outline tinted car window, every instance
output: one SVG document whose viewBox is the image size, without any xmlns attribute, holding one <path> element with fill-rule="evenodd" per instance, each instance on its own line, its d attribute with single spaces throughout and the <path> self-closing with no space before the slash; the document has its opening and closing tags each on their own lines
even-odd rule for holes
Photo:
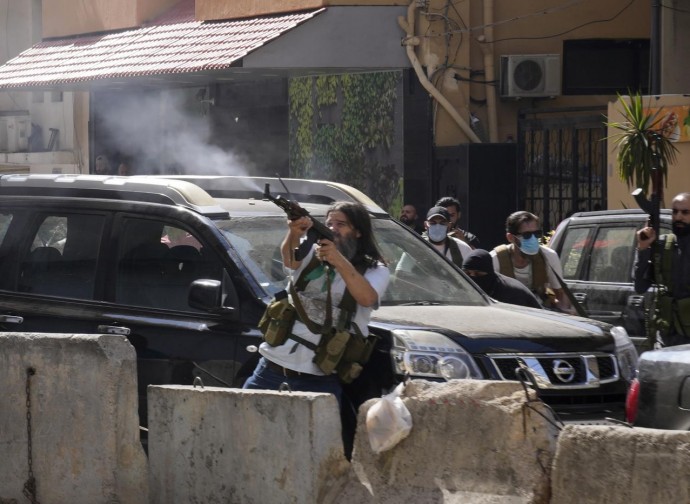
<svg viewBox="0 0 690 504">
<path fill-rule="evenodd" d="M 52 295 L 69 298 L 93 299 L 98 256 L 105 219 L 102 215 L 67 214 L 63 215 L 46 215 L 39 219 L 35 232 L 30 232 L 31 246 L 21 254 L 18 291 Z"/>
<path fill-rule="evenodd" d="M 611 282 L 631 282 L 633 243 L 630 238 L 635 236 L 636 227 L 601 227 L 598 232 L 592 247 L 588 278 L 590 281 Z"/>
<path fill-rule="evenodd" d="M 9 213 L 0 213 L 0 245 L 4 240 L 5 236 L 10 225 L 11 224 L 13 215 Z"/>
<path fill-rule="evenodd" d="M 199 279 L 220 279 L 221 263 L 202 246 L 201 242 L 192 232 L 164 222 L 146 219 L 125 218 L 121 226 L 117 262 L 115 302 L 130 305 L 177 310 L 196 311 L 188 305 L 188 288 L 193 281 Z"/>
<path fill-rule="evenodd" d="M 563 274 L 565 279 L 576 279 L 578 276 L 578 271 L 580 271 L 585 260 L 585 251 L 588 245 L 589 237 L 592 232 L 590 228 L 574 228 L 566 235 L 560 255 L 563 269 Z"/>
</svg>

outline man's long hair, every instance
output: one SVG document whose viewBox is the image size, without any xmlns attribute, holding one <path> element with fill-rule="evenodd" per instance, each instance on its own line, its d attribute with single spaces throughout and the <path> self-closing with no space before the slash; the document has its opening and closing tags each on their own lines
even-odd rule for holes
<svg viewBox="0 0 690 504">
<path fill-rule="evenodd" d="M 374 236 L 370 217 L 368 212 L 364 206 L 358 203 L 352 202 L 334 202 L 327 211 L 327 216 L 333 212 L 342 212 L 347 218 L 350 224 L 361 234 L 357 241 L 357 250 L 354 257 L 352 258 L 351 263 L 356 266 L 363 263 L 372 268 L 379 261 L 385 264 L 385 261 L 381 253 Z"/>
</svg>

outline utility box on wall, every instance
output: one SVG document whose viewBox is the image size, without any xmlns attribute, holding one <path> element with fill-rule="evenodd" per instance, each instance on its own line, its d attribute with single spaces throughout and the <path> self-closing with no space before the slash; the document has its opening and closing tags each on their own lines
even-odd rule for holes
<svg viewBox="0 0 690 504">
<path fill-rule="evenodd" d="M 0 152 L 28 152 L 28 140 L 31 128 L 31 123 L 28 111 L 2 111 L 0 114 Z"/>
<path fill-rule="evenodd" d="M 434 178 L 437 182 L 435 197 L 452 196 L 458 199 L 462 206 L 460 227 L 477 235 L 481 243 L 481 247 L 489 250 L 505 241 L 505 222 L 508 215 L 517 210 L 518 200 L 517 173 L 517 145 L 512 143 L 496 143 L 492 144 L 465 144 L 454 147 L 440 147 L 435 149 Z"/>
</svg>

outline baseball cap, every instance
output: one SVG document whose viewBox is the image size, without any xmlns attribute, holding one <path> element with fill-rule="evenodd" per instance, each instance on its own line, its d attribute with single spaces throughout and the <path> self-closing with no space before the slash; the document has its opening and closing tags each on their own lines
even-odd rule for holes
<svg viewBox="0 0 690 504">
<path fill-rule="evenodd" d="M 433 206 L 427 213 L 427 220 L 428 220 L 435 216 L 439 216 L 448 221 L 450 220 L 450 215 L 445 207 L 437 206 Z"/>
</svg>

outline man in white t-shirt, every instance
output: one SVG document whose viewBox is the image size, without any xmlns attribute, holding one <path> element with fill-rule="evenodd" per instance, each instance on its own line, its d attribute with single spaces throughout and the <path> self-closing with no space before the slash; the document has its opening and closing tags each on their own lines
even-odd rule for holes
<svg viewBox="0 0 690 504">
<path fill-rule="evenodd" d="M 365 207 L 360 204 L 351 202 L 337 202 L 332 205 L 327 213 L 325 224 L 333 233 L 335 240 L 320 239 L 302 260 L 296 260 L 294 251 L 313 222 L 308 216 L 288 221 L 288 232 L 280 247 L 284 266 L 290 273 L 293 286 L 298 283 L 303 271 L 310 266 L 304 277 L 309 280 L 303 289 L 295 289 L 310 325 L 325 325 L 329 291 L 333 325 L 340 319 L 340 304 L 346 289 L 354 300 L 354 312 L 348 317 L 349 327 L 345 327 L 345 331 L 366 337 L 372 311 L 377 309 L 388 285 L 390 273 L 374 240 L 370 217 Z M 315 360 L 316 352 L 322 342 L 323 335 L 311 331 L 307 324 L 297 319 L 284 343 L 271 346 L 266 340 L 260 346 L 259 351 L 262 356 L 253 374 L 244 384 L 244 388 L 277 390 L 284 382 L 293 390 L 300 391 L 333 393 L 340 404 L 342 389 L 337 374 L 324 372 Z M 313 257 L 320 263 L 314 268 Z M 295 307 L 295 300 L 291 297 L 291 304 Z"/>
<path fill-rule="evenodd" d="M 563 277 L 560 260 L 556 252 L 550 248 L 540 245 L 541 231 L 538 216 L 526 211 L 519 211 L 511 214 L 506 221 L 506 238 L 510 244 L 497 246 L 491 252 L 495 271 L 518 280 L 535 293 L 546 307 L 556 307 L 560 310 L 572 314 L 576 313 L 558 279 Z M 556 298 L 549 303 L 549 289 Z"/>
<path fill-rule="evenodd" d="M 422 236 L 434 246 L 438 252 L 462 269 L 463 259 L 472 252 L 472 248 L 466 243 L 459 239 L 449 235 L 451 231 L 451 222 L 449 213 L 447 209 L 441 206 L 434 206 L 427 213 L 427 219 L 424 224 L 426 231 Z"/>
</svg>

